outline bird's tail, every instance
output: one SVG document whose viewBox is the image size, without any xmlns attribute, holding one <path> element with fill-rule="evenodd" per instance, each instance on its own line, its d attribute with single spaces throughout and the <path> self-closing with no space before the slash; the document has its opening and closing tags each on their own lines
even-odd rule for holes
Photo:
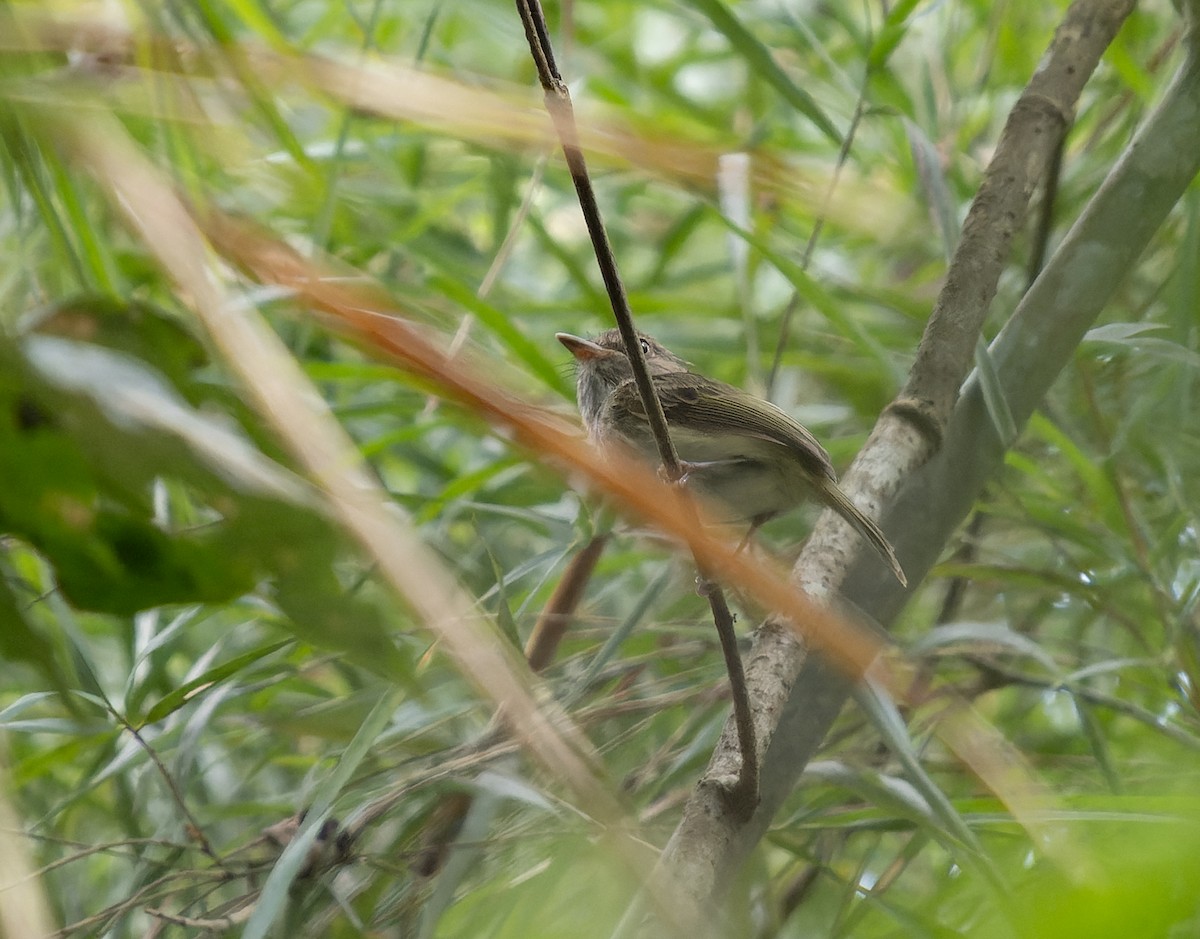
<svg viewBox="0 0 1200 939">
<path fill-rule="evenodd" d="M 906 577 L 893 548 L 876 523 L 859 510 L 841 488 L 835 482 L 829 481 L 821 487 L 820 496 L 825 505 L 833 509 L 865 538 L 888 564 L 901 584 L 907 586 Z"/>
</svg>

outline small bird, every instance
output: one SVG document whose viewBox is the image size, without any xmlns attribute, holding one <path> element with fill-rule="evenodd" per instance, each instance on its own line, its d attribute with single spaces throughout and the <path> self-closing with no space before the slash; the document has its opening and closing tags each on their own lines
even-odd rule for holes
<svg viewBox="0 0 1200 939">
<path fill-rule="evenodd" d="M 808 430 L 770 402 L 689 370 L 687 363 L 647 335 L 639 334 L 639 341 L 689 487 L 710 498 L 727 511 L 724 521 L 750 521 L 752 532 L 765 521 L 811 498 L 834 510 L 868 540 L 904 586 L 908 583 L 892 547 L 875 522 L 862 513 L 840 488 L 828 454 Z M 659 455 L 620 332 L 614 328 L 591 340 L 560 332 L 555 336 L 573 355 L 577 364 L 577 402 L 589 436 L 602 450 L 616 442 L 631 448 L 638 455 L 657 464 Z"/>
</svg>

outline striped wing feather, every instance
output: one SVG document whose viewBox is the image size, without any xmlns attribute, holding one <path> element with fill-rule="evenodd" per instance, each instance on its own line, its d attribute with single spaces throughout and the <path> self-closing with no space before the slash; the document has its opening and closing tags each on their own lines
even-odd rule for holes
<svg viewBox="0 0 1200 939">
<path fill-rule="evenodd" d="M 808 472 L 815 476 L 837 480 L 828 453 L 809 431 L 774 405 L 727 384 L 692 373 L 662 373 L 653 377 L 668 424 L 706 434 L 741 437 L 778 444 L 788 449 Z M 614 418 L 622 422 L 623 416 L 646 421 L 645 411 L 634 381 L 627 381 L 614 390 L 609 404 Z"/>
</svg>

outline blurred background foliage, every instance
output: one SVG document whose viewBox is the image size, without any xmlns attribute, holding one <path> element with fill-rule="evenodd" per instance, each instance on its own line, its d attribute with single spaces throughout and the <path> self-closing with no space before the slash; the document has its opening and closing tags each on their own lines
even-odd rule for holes
<svg viewBox="0 0 1200 939">
<path fill-rule="evenodd" d="M 357 66 L 379 56 L 539 110 L 540 98 L 517 14 L 500 0 L 110 3 L 9 4 L 4 14 L 55 13 L 72 40 L 37 49 L 32 28 L 10 29 L 3 44 L 0 239 L 0 642 L 5 674 L 0 700 L 10 787 L 44 891 L 65 934 L 131 936 L 164 927 L 146 908 L 205 921 L 256 898 L 280 845 L 265 830 L 304 808 L 367 727 L 373 728 L 335 802 L 340 820 L 371 819 L 336 868 L 300 881 L 287 909 L 253 922 L 248 935 L 609 935 L 635 887 L 547 775 L 483 745 L 492 712 L 345 542 L 194 324 L 186 305 L 79 166 L 58 147 L 51 120 L 109 111 L 185 196 L 252 220 L 310 256 L 329 255 L 380 280 L 415 316 L 477 358 L 503 383 L 567 415 L 574 382 L 554 331 L 596 332 L 611 323 L 570 182 L 553 142 L 480 125 L 455 134 L 430 121 L 381 119 L 287 73 L 265 78 L 256 56 L 330 57 Z M 906 716 L 921 759 L 1013 892 L 1007 899 L 953 849 L 862 711 L 850 708 L 732 893 L 742 936 L 1193 935 L 1197 927 L 1198 626 L 1198 217 L 1195 191 L 1184 199 L 1014 450 L 970 522 L 912 601 L 894 636 L 919 665 L 924 695 Z M 582 123 L 621 129 L 614 157 L 592 159 L 599 198 L 639 325 L 714 377 L 763 390 L 793 292 L 799 291 L 773 394 L 846 465 L 907 371 L 963 217 L 1012 103 L 1036 66 L 1066 5 L 971 1 L 885 4 L 686 1 L 563 4 L 547 11 Z M 238 300 L 264 311 L 424 538 L 515 643 L 523 643 L 569 557 L 596 529 L 595 507 L 560 477 L 419 382 L 333 337 L 281 293 L 240 281 Z M 648 844 L 664 844 L 729 710 L 719 649 L 687 563 L 623 529 L 606 551 L 546 681 L 599 747 Z M 1178 64 L 1182 23 L 1168 2 L 1146 2 L 1130 18 L 1085 92 L 1066 145 L 1048 230 L 1048 252 L 1095 190 Z M 971 773 L 942 750 L 929 731 L 952 694 L 975 703 L 1058 798 L 1054 819 L 1085 850 L 1087 870 L 1055 871 Z M 1000 286 L 988 335 L 1011 311 L 1043 253 L 1031 223 Z M 457 854 L 430 854 L 440 812 L 465 793 L 475 795 Z M 699 178 L 681 155 L 738 154 L 770 174 Z M 812 523 L 811 510 L 770 524 L 765 540 L 789 555 Z M 856 128 L 843 166 L 836 137 Z"/>
</svg>

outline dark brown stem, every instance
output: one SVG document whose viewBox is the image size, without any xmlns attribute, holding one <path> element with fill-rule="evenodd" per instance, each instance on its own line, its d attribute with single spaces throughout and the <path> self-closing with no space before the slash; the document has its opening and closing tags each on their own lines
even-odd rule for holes
<svg viewBox="0 0 1200 939">
<path fill-rule="evenodd" d="M 517 6 L 544 94 L 547 110 L 553 120 L 593 246 L 594 252 L 633 371 L 635 381 L 657 444 L 666 476 L 671 481 L 680 480 L 683 471 L 668 430 L 664 412 L 652 383 L 612 248 L 607 235 L 578 137 L 569 90 L 557 70 L 542 9 L 539 0 L 517 0 Z"/>
<path fill-rule="evenodd" d="M 578 138 L 569 91 L 556 66 L 544 15 L 539 0 L 517 0 L 517 6 L 542 88 L 548 112 L 553 120 L 593 246 L 595 255 L 632 368 L 635 382 L 657 445 L 665 477 L 678 484 L 684 473 L 669 432 L 664 412 L 650 376 L 612 248 L 607 235 Z M 709 582 L 707 592 L 728 666 L 742 758 L 736 793 L 752 792 L 750 808 L 757 802 L 757 755 L 748 699 L 730 614 L 721 587 Z"/>
<path fill-rule="evenodd" d="M 187 824 L 190 837 L 199 845 L 200 849 L 220 867 L 225 867 L 222 859 L 216 852 L 199 821 L 192 812 L 177 782 L 159 756 L 156 750 L 148 743 L 139 730 L 121 713 L 106 701 L 111 716 L 120 723 L 124 730 L 129 733 L 154 765 L 166 785 L 171 797 Z"/>
<path fill-rule="evenodd" d="M 1036 218 L 1026 276 L 1026 290 L 1032 284 L 1044 265 L 1046 252 L 1054 217 L 1054 208 L 1060 179 L 1065 141 L 1065 133 L 1059 140 L 1046 171 L 1042 201 Z"/>
<path fill-rule="evenodd" d="M 572 558 L 533 628 L 525 647 L 525 655 L 532 672 L 541 672 L 549 665 L 571 619 L 597 563 L 609 538 L 609 534 L 602 534 L 594 537 Z"/>
<path fill-rule="evenodd" d="M 709 600 L 730 681 L 732 703 L 742 758 L 737 782 L 724 792 L 732 809 L 743 818 L 749 818 L 757 805 L 759 796 L 758 767 L 759 762 L 755 742 L 755 733 L 745 674 L 734 625 L 734 620 L 720 586 L 702 573 L 698 591 Z"/>
</svg>

